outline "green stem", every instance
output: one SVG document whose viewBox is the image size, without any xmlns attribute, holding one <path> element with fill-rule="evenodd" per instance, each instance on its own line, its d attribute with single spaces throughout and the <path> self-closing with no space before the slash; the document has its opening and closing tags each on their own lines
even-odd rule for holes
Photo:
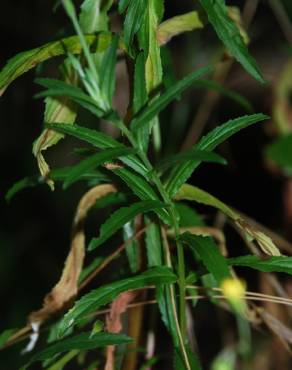
<svg viewBox="0 0 292 370">
<path fill-rule="evenodd" d="M 170 212 L 175 232 L 176 243 L 177 247 L 178 265 L 178 270 L 179 300 L 179 307 L 181 334 L 186 338 L 186 302 L 185 298 L 186 296 L 185 289 L 186 291 L 185 274 L 185 266 L 184 253 L 182 245 L 179 240 L 179 225 L 177 219 L 177 213 L 175 209 L 174 205 L 171 199 L 167 193 L 159 177 L 153 169 L 153 167 L 143 150 L 139 149 L 136 141 L 133 135 L 123 123 L 121 123 L 120 126 L 127 137 L 133 146 L 133 147 L 138 148 L 138 154 L 147 169 L 152 175 L 152 179 L 156 186 L 161 196 L 164 201 L 170 208 Z"/>
</svg>

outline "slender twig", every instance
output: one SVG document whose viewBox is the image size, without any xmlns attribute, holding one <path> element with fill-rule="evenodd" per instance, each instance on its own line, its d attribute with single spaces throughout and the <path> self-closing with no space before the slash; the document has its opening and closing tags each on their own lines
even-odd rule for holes
<svg viewBox="0 0 292 370">
<path fill-rule="evenodd" d="M 183 338 L 184 333 L 181 328 L 179 324 L 176 306 L 175 297 L 174 286 L 171 284 L 169 287 L 170 291 L 171 303 L 174 319 L 181 349 L 184 359 L 184 360 L 187 370 L 191 370 L 191 369 L 187 353 L 185 347 L 185 342 L 186 342 Z M 170 250 L 165 230 L 162 228 L 163 245 L 164 249 L 166 263 L 168 267 L 172 268 L 171 258 L 170 254 Z M 186 300 L 186 296 L 184 294 L 184 301 Z M 181 291 L 180 293 L 180 300 L 181 298 Z M 184 308 L 185 306 L 185 301 L 184 303 Z M 185 292 L 185 288 L 184 286 L 184 290 Z"/>
<path fill-rule="evenodd" d="M 131 238 L 127 240 L 122 244 L 109 256 L 104 260 L 102 264 L 95 269 L 80 285 L 78 291 L 82 290 L 82 289 L 90 283 L 102 270 L 124 250 L 128 244 L 134 240 L 136 240 L 141 237 L 147 228 L 149 226 L 146 226 L 140 230 Z"/>
</svg>

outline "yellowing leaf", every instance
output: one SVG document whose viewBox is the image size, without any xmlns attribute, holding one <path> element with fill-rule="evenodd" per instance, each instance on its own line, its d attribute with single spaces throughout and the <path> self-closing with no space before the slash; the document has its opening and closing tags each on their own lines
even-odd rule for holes
<svg viewBox="0 0 292 370">
<path fill-rule="evenodd" d="M 58 98 L 47 97 L 45 100 L 46 106 L 44 116 L 44 123 L 61 123 L 74 124 L 76 117 L 76 109 L 70 100 L 66 97 Z M 38 165 L 40 172 L 42 176 L 45 180 L 52 190 L 54 190 L 54 183 L 49 177 L 50 169 L 43 156 L 41 152 L 58 143 L 58 141 L 64 137 L 64 135 L 60 133 L 50 129 L 45 128 L 39 138 L 33 143 L 33 153 L 37 160 Z M 66 76 L 66 82 L 74 84 L 75 82 L 75 75 L 71 70 L 66 71 L 66 61 L 63 65 Z"/>
<path fill-rule="evenodd" d="M 89 210 L 99 198 L 103 197 L 110 193 L 117 192 L 116 188 L 110 184 L 103 184 L 95 187 L 88 191 L 81 199 L 78 205 L 73 224 L 73 233 L 70 251 L 66 259 L 64 268 L 60 279 L 50 293 L 45 296 L 43 306 L 40 310 L 33 312 L 29 315 L 29 322 L 33 325 L 39 325 L 44 321 L 65 308 L 72 303 L 76 296 L 78 291 L 78 280 L 82 269 L 85 252 L 85 236 L 83 226 L 86 217 Z"/>
<path fill-rule="evenodd" d="M 264 253 L 271 256 L 277 256 L 281 255 L 280 251 L 273 242 L 271 238 L 269 237 L 262 231 L 257 229 L 251 225 L 238 213 L 230 207 L 221 201 L 217 198 L 203 190 L 194 186 L 188 184 L 184 184 L 179 190 L 176 194 L 174 198 L 176 200 L 189 200 L 193 201 L 217 208 L 218 209 L 232 219 L 238 227 L 244 231 L 250 238 L 255 239 Z"/>
<path fill-rule="evenodd" d="M 164 45 L 173 37 L 185 32 L 194 30 L 199 29 L 204 27 L 202 20 L 201 20 L 197 11 L 193 11 L 188 13 L 173 17 L 163 22 L 158 26 L 157 33 L 157 39 L 160 45 Z"/>
</svg>

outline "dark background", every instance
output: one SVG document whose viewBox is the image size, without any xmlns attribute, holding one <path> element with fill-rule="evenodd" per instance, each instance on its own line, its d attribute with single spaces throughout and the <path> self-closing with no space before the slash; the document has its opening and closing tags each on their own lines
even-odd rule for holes
<svg viewBox="0 0 292 370">
<path fill-rule="evenodd" d="M 1 171 L 0 196 L 0 210 L 1 214 L 0 229 L 0 333 L 3 329 L 22 327 L 26 321 L 25 317 L 33 310 L 39 308 L 43 297 L 58 279 L 69 247 L 71 223 L 78 200 L 84 190 L 84 186 L 78 185 L 72 187 L 66 192 L 62 192 L 59 185 L 53 193 L 44 185 L 21 192 L 8 205 L 4 198 L 6 192 L 15 181 L 38 172 L 36 162 L 31 152 L 32 143 L 40 133 L 42 128 L 43 102 L 32 98 L 39 89 L 33 82 L 36 72 L 32 70 L 14 82 L 0 99 L 0 165 Z M 267 168 L 263 159 L 263 149 L 272 139 L 267 133 L 267 124 L 253 127 L 237 135 L 221 149 L 221 154 L 227 154 L 231 164 L 226 168 L 213 165 L 206 165 L 198 170 L 192 178 L 192 182 L 215 194 L 224 201 L 246 213 L 266 225 L 285 234 L 282 216 L 282 195 L 283 177 L 271 173 Z M 273 99 L 273 86 L 276 82 L 279 71 L 290 56 L 286 40 L 267 2 L 262 1 L 251 28 L 252 41 L 251 50 L 270 82 L 267 86 L 261 87 L 254 81 L 235 63 L 227 84 L 250 99 L 256 112 L 270 113 Z M 16 0 L 1 2 L 0 21 L 0 68 L 11 57 L 21 51 L 30 49 L 57 38 L 69 24 L 60 8 L 56 13 L 52 13 L 53 2 L 32 0 L 28 1 Z M 226 98 L 222 98 L 214 111 L 208 127 L 246 113 L 242 109 Z M 166 18 L 192 9 L 192 1 L 171 2 L 167 11 Z M 58 164 L 70 161 L 70 155 L 63 149 L 57 147 L 50 149 L 49 158 Z M 15 350 L 11 349 L 5 353 L 0 353 L 0 369 L 12 369 L 16 365 L 11 362 L 11 355 Z M 172 43 L 173 57 L 188 43 L 190 47 L 190 36 L 180 36 Z M 210 42 L 219 45 L 211 28 L 207 27 L 200 40 L 202 48 Z M 178 55 L 174 63 L 180 66 L 182 57 Z M 242 2 L 230 1 L 226 3 L 242 6 Z M 49 72 L 54 71 L 54 62 L 48 67 Z M 196 57 L 190 48 L 189 55 Z M 202 94 L 196 93 L 198 96 L 197 105 Z M 167 139 L 167 129 L 163 137 Z M 287 10 L 291 4 L 287 1 Z M 58 146 L 62 147 L 61 141 Z"/>
</svg>

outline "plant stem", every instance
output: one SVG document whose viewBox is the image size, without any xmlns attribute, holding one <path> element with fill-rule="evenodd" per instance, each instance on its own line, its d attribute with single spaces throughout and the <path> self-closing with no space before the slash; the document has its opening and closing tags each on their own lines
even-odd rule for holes
<svg viewBox="0 0 292 370">
<path fill-rule="evenodd" d="M 180 235 L 179 225 L 177 219 L 177 213 L 175 209 L 174 205 L 171 199 L 167 193 L 159 177 L 155 171 L 147 156 L 142 149 L 139 148 L 135 139 L 133 135 L 123 123 L 119 123 L 121 128 L 134 148 L 137 148 L 139 157 L 142 161 L 147 169 L 152 175 L 152 179 L 156 186 L 161 196 L 164 201 L 170 208 L 170 213 L 175 233 L 176 243 L 177 247 L 178 265 L 178 275 L 179 297 L 179 304 L 180 324 L 181 332 L 186 341 L 186 307 L 185 298 L 186 294 L 185 292 L 186 288 L 185 275 L 185 266 L 184 253 L 182 245 L 179 240 L 179 233 Z"/>
</svg>

